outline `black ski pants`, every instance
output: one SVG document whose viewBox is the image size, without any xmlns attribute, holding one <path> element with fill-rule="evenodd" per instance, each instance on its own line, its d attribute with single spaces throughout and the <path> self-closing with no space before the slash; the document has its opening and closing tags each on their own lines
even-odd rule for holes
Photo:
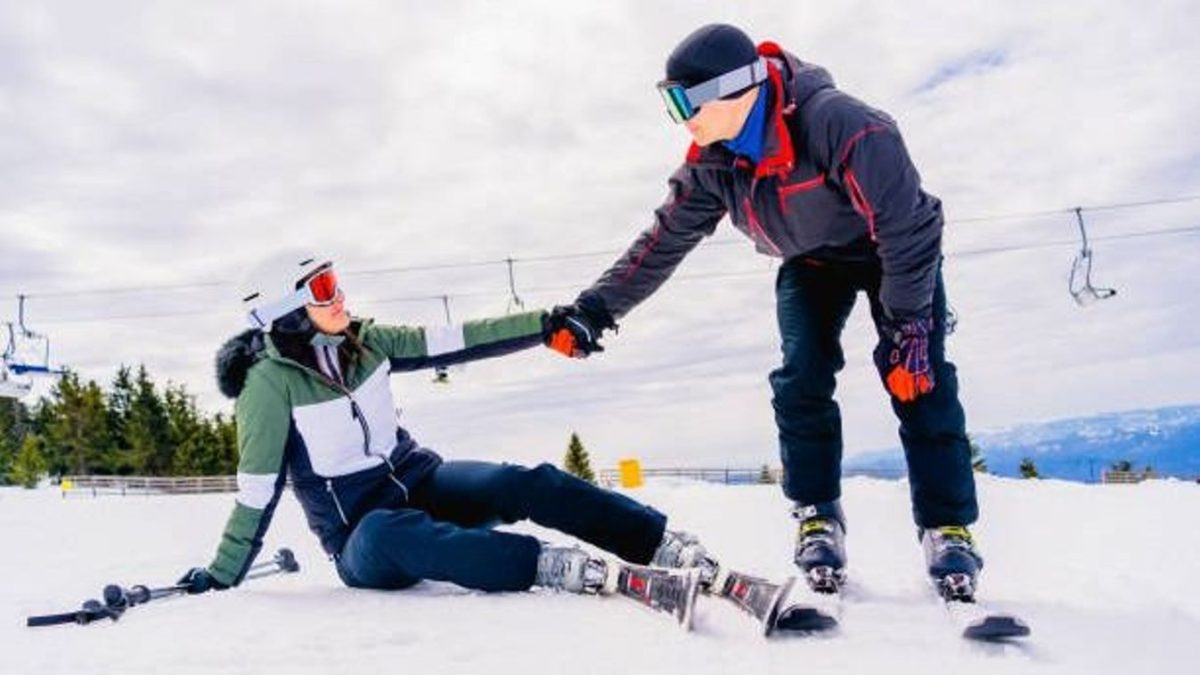
<svg viewBox="0 0 1200 675">
<path fill-rule="evenodd" d="M 784 476 L 783 489 L 788 498 L 806 505 L 819 504 L 839 499 L 843 449 L 840 410 L 835 399 L 836 375 L 845 365 L 840 338 L 859 291 L 866 294 L 880 340 L 873 356 L 882 380 L 886 375 L 884 358 L 887 347 L 878 328 L 884 312 L 879 299 L 881 268 L 877 262 L 835 263 L 798 257 L 783 263 L 776 281 L 778 323 L 782 341 L 783 364 L 770 375 Z M 959 402 L 956 369 L 945 357 L 946 297 L 940 270 L 933 300 L 934 329 L 930 341 L 930 363 L 937 381 L 933 391 L 905 404 L 890 396 L 892 408 L 900 423 L 899 434 L 907 462 L 914 518 L 918 526 L 967 525 L 977 520 L 978 510 L 963 408 Z"/>
<path fill-rule="evenodd" d="M 373 510 L 356 524 L 337 560 L 338 573 L 348 586 L 387 589 L 405 588 L 425 579 L 448 581 L 469 588 L 491 591 L 527 590 L 534 582 L 541 544 L 536 537 L 492 529 L 495 525 L 526 520 L 566 533 L 634 563 L 647 564 L 663 538 L 666 516 L 623 495 L 597 487 L 546 463 L 533 468 L 476 461 L 445 462 L 413 490 L 407 508 Z"/>
</svg>

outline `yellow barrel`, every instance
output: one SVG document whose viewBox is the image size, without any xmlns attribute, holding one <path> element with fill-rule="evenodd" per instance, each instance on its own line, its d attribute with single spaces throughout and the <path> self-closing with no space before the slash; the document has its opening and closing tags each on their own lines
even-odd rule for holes
<svg viewBox="0 0 1200 675">
<path fill-rule="evenodd" d="M 618 466 L 621 486 L 625 488 L 636 488 L 643 486 L 643 480 L 640 463 L 637 459 L 623 459 L 618 462 Z"/>
</svg>

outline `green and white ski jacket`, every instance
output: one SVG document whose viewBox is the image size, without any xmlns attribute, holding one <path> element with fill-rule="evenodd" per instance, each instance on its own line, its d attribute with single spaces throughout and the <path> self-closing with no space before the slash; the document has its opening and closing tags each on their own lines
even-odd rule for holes
<svg viewBox="0 0 1200 675">
<path fill-rule="evenodd" d="M 398 424 L 398 413 L 389 385 L 389 373 L 449 365 L 502 355 L 541 344 L 544 312 L 536 311 L 448 326 L 409 327 L 378 325 L 369 320 L 355 321 L 355 330 L 366 352 L 343 372 L 344 384 L 281 354 L 267 334 L 249 330 L 227 342 L 218 355 L 217 370 L 222 392 L 235 397 L 239 457 L 237 498 L 209 571 L 217 581 L 232 586 L 240 582 L 256 556 L 288 477 L 311 528 L 332 558 L 337 556 L 357 521 L 372 509 L 404 507 L 410 491 L 442 461 L 437 454 L 422 447 Z"/>
</svg>

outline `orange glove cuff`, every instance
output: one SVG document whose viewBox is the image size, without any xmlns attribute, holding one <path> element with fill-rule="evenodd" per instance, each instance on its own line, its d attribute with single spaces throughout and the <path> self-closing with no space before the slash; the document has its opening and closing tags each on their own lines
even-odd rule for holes
<svg viewBox="0 0 1200 675">
<path fill-rule="evenodd" d="M 568 357 L 574 357 L 576 350 L 576 344 L 575 339 L 569 330 L 563 328 L 552 334 L 551 338 L 548 344 L 549 348 Z"/>
<path fill-rule="evenodd" d="M 902 402 L 907 403 L 914 401 L 919 396 L 932 391 L 932 383 L 926 374 L 914 375 L 905 368 L 901 366 L 893 369 L 886 378 L 886 385 L 889 392 Z"/>
</svg>

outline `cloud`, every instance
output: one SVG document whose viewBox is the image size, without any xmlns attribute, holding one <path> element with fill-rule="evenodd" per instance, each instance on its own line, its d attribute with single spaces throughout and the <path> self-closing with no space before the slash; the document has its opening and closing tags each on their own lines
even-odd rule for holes
<svg viewBox="0 0 1200 675">
<path fill-rule="evenodd" d="M 921 94 L 931 92 L 950 81 L 964 77 L 975 77 L 984 75 L 993 70 L 1004 67 L 1008 61 L 1008 55 L 1004 50 L 998 48 L 973 52 L 943 65 L 926 80 L 917 86 L 914 93 Z"/>
<path fill-rule="evenodd" d="M 623 248 L 645 226 L 686 146 L 685 132 L 668 122 L 653 89 L 668 50 L 692 28 L 711 21 L 731 21 L 831 69 L 843 89 L 895 115 L 928 188 L 946 204 L 947 282 L 963 326 L 952 341 L 971 423 L 978 426 L 1195 400 L 1198 301 L 1187 286 L 1200 242 L 1186 235 L 1107 241 L 1105 236 L 1195 223 L 1196 204 L 1088 213 L 1098 281 L 1120 289 L 1118 298 L 1081 311 L 1071 303 L 1065 284 L 1078 233 L 1067 207 L 1200 193 L 1200 141 L 1186 131 L 1200 112 L 1200 79 L 1186 77 L 1200 53 L 1190 33 L 1200 10 L 1183 1 L 1139 3 L 818 2 L 477 2 L 211 3 L 59 2 L 0 5 L 0 294 L 31 293 L 31 317 L 54 338 L 56 357 L 105 382 L 119 363 L 145 362 L 159 376 L 187 383 L 213 409 L 227 409 L 211 381 L 210 354 L 241 322 L 231 288 L 248 262 L 281 245 L 300 242 L 335 252 L 360 310 L 387 321 L 442 322 L 442 293 L 451 293 L 455 319 L 504 312 L 509 301 L 504 266 L 353 275 L 361 270 Z M 609 456 L 645 452 L 664 462 L 761 463 L 776 454 L 766 375 L 778 357 L 770 263 L 745 245 L 713 246 L 736 236 L 724 223 L 658 294 L 629 316 L 603 356 L 578 365 L 537 353 L 470 367 L 441 389 L 417 375 L 395 378 L 416 435 L 449 451 L 528 460 L 557 456 L 570 426 Z M 869 359 L 872 332 L 860 306 L 845 330 L 848 365 L 840 385 L 848 453 L 895 443 L 895 425 Z M 617 256 L 518 263 L 517 288 L 531 306 L 569 301 Z M 968 216 L 1063 208 L 1062 215 L 962 223 Z M 161 285 L 171 289 L 76 295 L 55 292 Z M 1064 246 L 966 256 L 966 252 L 1049 242 Z"/>
</svg>

